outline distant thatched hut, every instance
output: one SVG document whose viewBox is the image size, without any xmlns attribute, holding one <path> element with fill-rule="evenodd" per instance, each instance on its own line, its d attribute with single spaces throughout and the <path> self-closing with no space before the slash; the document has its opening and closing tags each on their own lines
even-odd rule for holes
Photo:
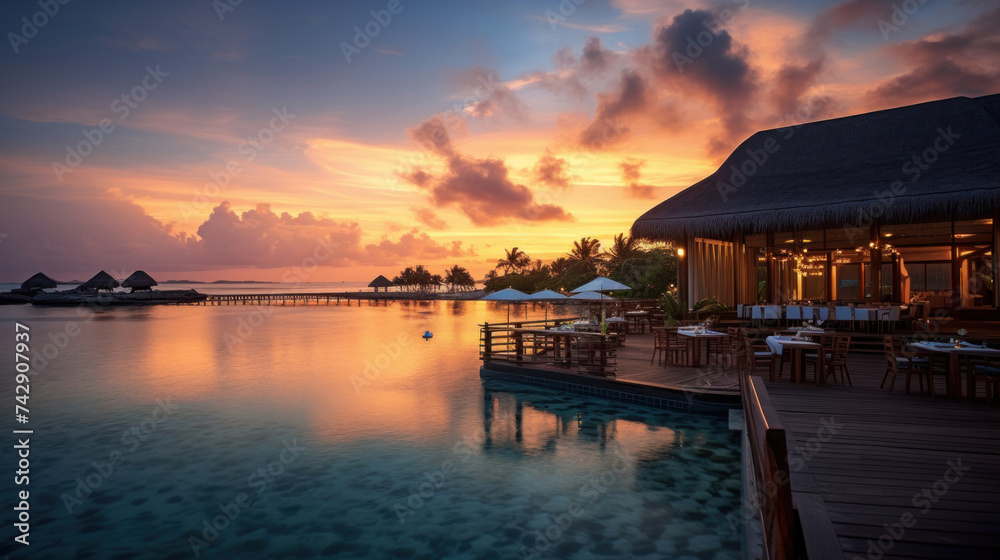
<svg viewBox="0 0 1000 560">
<path fill-rule="evenodd" d="M 57 282 L 43 273 L 39 272 L 21 284 L 21 290 L 32 291 L 37 291 L 45 289 L 53 289 L 57 287 Z"/>
<path fill-rule="evenodd" d="M 389 287 L 396 285 L 392 281 L 388 279 L 383 275 L 379 275 L 379 276 L 369 283 L 368 287 L 374 288 L 374 292 L 378 292 L 380 287 L 387 292 Z"/>
<path fill-rule="evenodd" d="M 85 292 L 93 292 L 103 290 L 112 291 L 121 284 L 106 272 L 102 270 L 92 278 L 77 288 L 78 291 Z"/>
<path fill-rule="evenodd" d="M 141 270 L 138 270 L 133 273 L 121 283 L 121 287 L 130 288 L 130 293 L 133 293 L 137 291 L 148 291 L 158 284 L 150 275 Z"/>
</svg>

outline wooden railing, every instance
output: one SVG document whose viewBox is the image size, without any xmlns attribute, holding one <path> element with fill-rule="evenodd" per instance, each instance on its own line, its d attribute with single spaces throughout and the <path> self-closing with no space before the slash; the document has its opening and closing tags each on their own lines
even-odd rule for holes
<svg viewBox="0 0 1000 560">
<path fill-rule="evenodd" d="M 748 487 L 748 507 L 759 508 L 766 559 L 790 559 L 795 556 L 794 533 L 794 514 L 788 463 L 788 455 L 785 431 L 760 377 L 753 375 L 741 375 L 741 388 L 747 435 L 754 472 L 753 484 Z"/>
<path fill-rule="evenodd" d="M 555 327 L 581 319 L 573 317 L 538 321 L 522 321 L 480 325 L 480 358 L 485 362 L 509 362 L 524 366 L 539 365 L 559 367 L 599 375 L 613 375 L 616 369 L 615 335 L 603 335 L 599 333 L 550 330 Z"/>
</svg>

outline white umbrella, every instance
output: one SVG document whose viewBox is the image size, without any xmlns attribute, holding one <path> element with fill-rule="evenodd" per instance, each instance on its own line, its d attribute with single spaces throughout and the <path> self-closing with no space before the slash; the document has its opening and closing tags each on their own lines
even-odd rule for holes
<svg viewBox="0 0 1000 560">
<path fill-rule="evenodd" d="M 547 290 L 542 290 L 529 295 L 528 299 L 535 301 L 542 301 L 546 302 L 569 299 L 568 296 L 559 293 L 552 290 L 546 289 Z M 548 305 L 545 306 L 545 319 L 547 322 L 547 317 Z"/>
<path fill-rule="evenodd" d="M 605 292 L 619 290 L 630 290 L 631 287 L 606 277 L 599 277 L 571 291 L 572 293 L 589 292 Z"/>
<path fill-rule="evenodd" d="M 515 301 L 523 301 L 529 299 L 528 294 L 512 288 L 508 288 L 493 293 L 483 297 L 482 300 L 497 301 L 507 301 L 507 322 L 509 323 L 510 316 L 509 311 L 510 302 Z"/>
</svg>

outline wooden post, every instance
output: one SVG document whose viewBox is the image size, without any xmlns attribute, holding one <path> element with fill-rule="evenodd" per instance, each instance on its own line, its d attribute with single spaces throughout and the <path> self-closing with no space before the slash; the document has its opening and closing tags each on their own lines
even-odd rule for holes
<svg viewBox="0 0 1000 560">
<path fill-rule="evenodd" d="M 490 329 L 489 323 L 488 322 L 484 324 L 484 337 L 483 335 L 484 344 L 483 359 L 487 360 L 491 358 L 492 350 L 492 333 Z"/>
<path fill-rule="evenodd" d="M 882 261 L 881 257 L 882 251 L 879 236 L 879 225 L 876 220 L 870 227 L 870 242 L 869 246 L 870 254 L 870 272 L 871 294 L 868 299 L 869 303 L 881 301 L 881 269 Z"/>
</svg>

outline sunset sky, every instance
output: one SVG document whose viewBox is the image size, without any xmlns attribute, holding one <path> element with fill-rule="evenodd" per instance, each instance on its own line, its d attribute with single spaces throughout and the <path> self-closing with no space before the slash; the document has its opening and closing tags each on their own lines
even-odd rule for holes
<svg viewBox="0 0 1000 560">
<path fill-rule="evenodd" d="M 646 210 L 712 172 L 732 149 L 757 130 L 961 95 L 974 96 L 1000 92 L 1000 2 L 970 0 L 735 1 L 613 0 L 284 2 L 256 0 L 85 3 L 38 0 L 2 3 L 0 23 L 6 38 L 0 61 L 0 281 L 21 281 L 39 270 L 60 279 L 87 278 L 102 268 L 119 277 L 141 268 L 158 278 L 278 280 L 316 255 L 322 265 L 299 280 L 363 281 L 419 263 L 436 272 L 460 263 L 480 278 L 510 246 L 547 261 L 565 253 L 575 239 L 592 235 L 606 244 Z"/>
</svg>

